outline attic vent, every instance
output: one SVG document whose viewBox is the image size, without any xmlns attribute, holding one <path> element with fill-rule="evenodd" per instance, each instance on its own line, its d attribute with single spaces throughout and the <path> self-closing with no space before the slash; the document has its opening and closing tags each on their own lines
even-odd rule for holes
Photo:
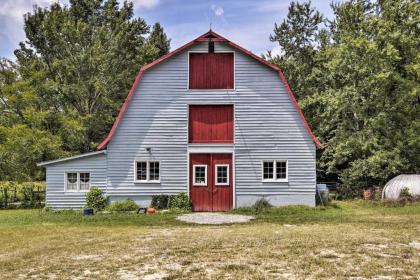
<svg viewBox="0 0 420 280">
<path fill-rule="evenodd" d="M 213 41 L 209 41 L 208 46 L 208 53 L 214 53 L 214 42 Z"/>
<path fill-rule="evenodd" d="M 207 35 L 203 38 L 211 39 L 218 38 L 212 34 L 209 34 Z"/>
</svg>

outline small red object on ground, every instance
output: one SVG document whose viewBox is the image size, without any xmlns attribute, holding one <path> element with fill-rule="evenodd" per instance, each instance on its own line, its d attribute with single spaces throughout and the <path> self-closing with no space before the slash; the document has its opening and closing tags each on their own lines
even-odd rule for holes
<svg viewBox="0 0 420 280">
<path fill-rule="evenodd" d="M 156 213 L 156 209 L 154 208 L 147 208 L 146 214 L 155 214 Z"/>
</svg>

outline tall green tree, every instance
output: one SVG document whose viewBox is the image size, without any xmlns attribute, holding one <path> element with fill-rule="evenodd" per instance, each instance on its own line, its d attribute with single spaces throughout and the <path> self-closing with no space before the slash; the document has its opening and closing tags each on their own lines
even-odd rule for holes
<svg viewBox="0 0 420 280">
<path fill-rule="evenodd" d="M 43 173 L 35 166 L 35 162 L 92 150 L 105 138 L 137 73 L 141 66 L 159 57 L 161 50 L 159 45 L 150 42 L 150 28 L 143 19 L 134 16 L 132 2 L 124 2 L 121 6 L 116 0 L 70 0 L 70 4 L 65 6 L 55 3 L 46 8 L 34 7 L 33 11 L 24 16 L 24 29 L 26 38 L 15 52 L 16 64 L 3 60 L 0 65 L 0 180 L 7 180 L 23 178 L 42 179 Z M 163 30 L 159 25 L 159 33 L 164 34 Z"/>
<path fill-rule="evenodd" d="M 133 80 L 135 74 L 142 65 L 158 57 L 158 49 L 148 43 L 145 37 L 150 29 L 142 18 L 134 18 L 132 2 L 125 2 L 120 9 L 118 2 L 114 0 L 101 1 L 71 0 L 69 7 L 63 7 L 56 3 L 46 9 L 38 8 L 25 16 L 25 26 L 26 40 L 15 53 L 19 64 L 23 80 L 32 79 L 41 73 L 45 76 L 37 82 L 37 87 L 44 86 L 39 94 L 50 106 L 49 110 L 55 113 L 61 114 L 63 142 L 67 145 L 66 149 L 74 151 L 85 152 L 91 150 L 106 134 Z"/>
<path fill-rule="evenodd" d="M 306 2 L 291 2 L 286 19 L 280 24 L 275 24 L 274 33 L 270 36 L 270 40 L 279 44 L 282 52 L 281 56 L 273 57 L 269 51 L 268 55 L 268 59 L 277 64 L 282 68 L 294 92 L 298 98 L 303 98 L 312 93 L 313 85 L 316 81 L 314 70 L 319 63 L 317 54 L 322 44 L 325 40 L 322 40 L 326 35 L 324 28 L 324 17 L 312 6 L 310 1 Z"/>
<path fill-rule="evenodd" d="M 171 40 L 167 38 L 167 36 L 159 22 L 156 22 L 153 27 L 149 37 L 148 40 L 151 45 L 155 47 L 159 50 L 158 55 L 158 56 L 162 56 L 168 53 L 169 53 L 170 47 L 170 42 Z"/>
<path fill-rule="evenodd" d="M 410 0 L 399 1 L 389 0 L 378 1 L 360 0 L 352 0 L 337 4 L 331 4 L 336 17 L 328 23 L 329 28 L 323 39 L 319 41 L 319 48 L 315 48 L 313 59 L 308 62 L 300 61 L 306 65 L 301 67 L 312 67 L 312 73 L 295 84 L 311 85 L 309 94 L 300 97 L 299 102 L 304 109 L 306 115 L 316 132 L 327 145 L 318 162 L 319 168 L 328 174 L 335 174 L 345 185 L 355 187 L 366 187 L 384 184 L 391 177 L 401 173 L 420 173 L 420 138 L 419 77 L 420 57 L 418 53 L 420 46 L 420 31 L 418 23 L 420 19 L 420 10 L 416 1 Z M 285 56 L 285 61 L 292 61 L 289 57 Z M 318 80 L 314 84 L 314 72 Z M 311 65 L 311 61 L 318 62 Z"/>
<path fill-rule="evenodd" d="M 43 178 L 43 174 L 40 169 L 36 169 L 36 162 L 67 155 L 62 149 L 62 142 L 60 137 L 53 135 L 47 128 L 44 120 L 45 112 L 41 109 L 42 105 L 32 86 L 30 81 L 23 81 L 20 77 L 18 70 L 18 66 L 9 60 L 3 59 L 0 62 L 0 172 L 0 181 L 12 180 L 16 181 L 23 180 L 35 180 Z"/>
</svg>

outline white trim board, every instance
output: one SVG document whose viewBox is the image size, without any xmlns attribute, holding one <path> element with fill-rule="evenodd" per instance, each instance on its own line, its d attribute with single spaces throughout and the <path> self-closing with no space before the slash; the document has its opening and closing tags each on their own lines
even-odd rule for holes
<svg viewBox="0 0 420 280">
<path fill-rule="evenodd" d="M 204 164 L 194 164 L 193 167 L 193 186 L 207 186 L 208 184 L 208 166 Z M 196 183 L 196 168 L 201 168 L 199 167 L 204 167 L 204 183 Z"/>
<path fill-rule="evenodd" d="M 216 145 L 204 144 L 197 144 L 191 145 L 192 144 L 188 145 L 188 152 L 191 153 L 220 153 L 233 153 L 234 148 L 233 144 Z"/>
<path fill-rule="evenodd" d="M 61 162 L 77 159 L 87 157 L 96 155 L 101 154 L 106 154 L 106 150 L 100 150 L 102 151 L 98 151 L 87 153 L 81 154 L 69 157 L 59 159 L 37 163 L 37 166 L 45 166 Z"/>
<path fill-rule="evenodd" d="M 230 165 L 228 164 L 215 164 L 215 168 L 214 173 L 215 177 L 214 180 L 214 185 L 217 186 L 229 186 L 230 184 Z M 225 183 L 218 183 L 218 167 L 227 167 L 227 182 Z"/>
</svg>

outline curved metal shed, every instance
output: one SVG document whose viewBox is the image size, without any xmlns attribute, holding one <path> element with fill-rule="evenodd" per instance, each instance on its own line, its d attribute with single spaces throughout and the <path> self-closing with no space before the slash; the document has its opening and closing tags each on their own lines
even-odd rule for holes
<svg viewBox="0 0 420 280">
<path fill-rule="evenodd" d="M 388 181 L 383 190 L 382 194 L 382 198 L 385 199 L 398 199 L 400 194 L 400 191 L 404 188 L 408 188 L 411 194 L 414 195 L 420 195 L 420 175 L 410 175 L 402 174 L 404 175 L 399 175 Z"/>
</svg>

